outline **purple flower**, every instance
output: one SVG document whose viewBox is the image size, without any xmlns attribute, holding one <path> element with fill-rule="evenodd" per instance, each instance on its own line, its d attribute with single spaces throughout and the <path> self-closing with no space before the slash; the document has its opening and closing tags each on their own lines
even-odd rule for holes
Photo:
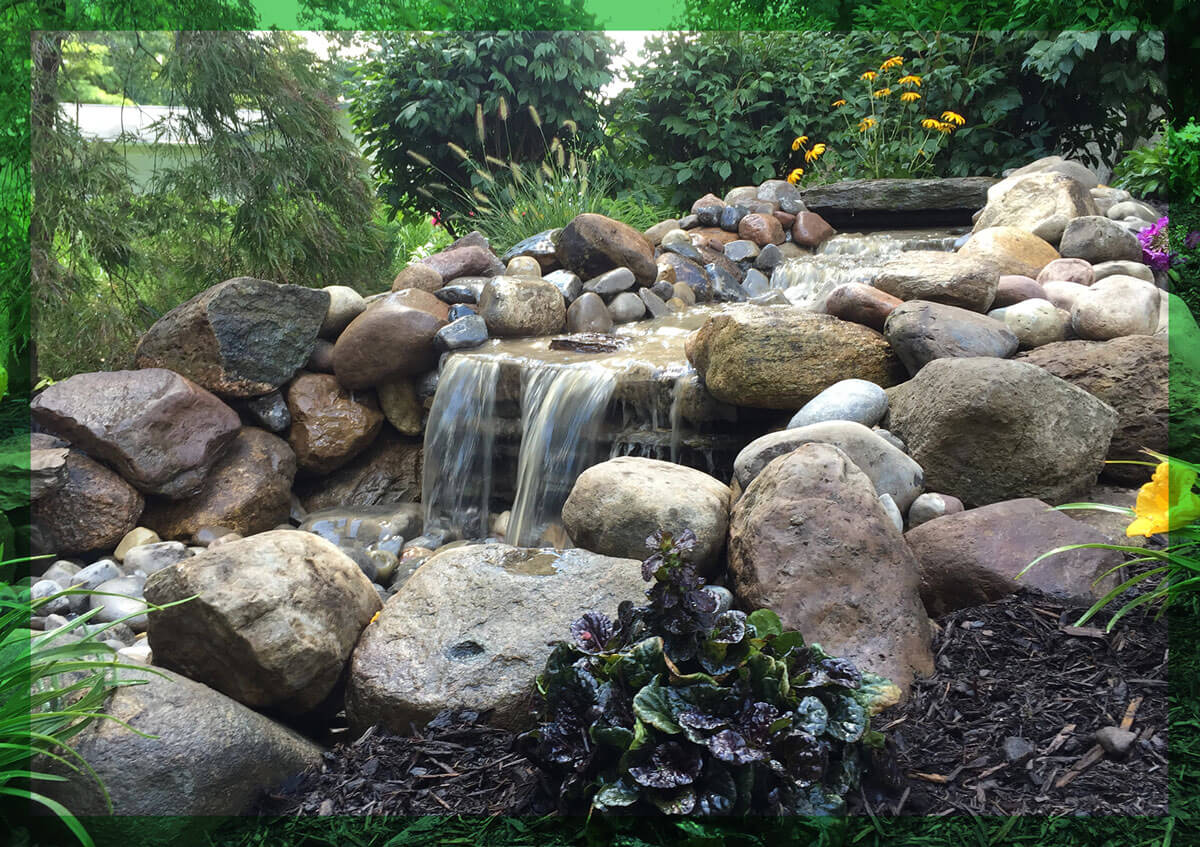
<svg viewBox="0 0 1200 847">
<path fill-rule="evenodd" d="M 1200 231 L 1190 231 L 1186 237 L 1184 243 L 1186 248 L 1193 251 L 1200 243 Z"/>
<path fill-rule="evenodd" d="M 1163 216 L 1153 224 L 1139 231 L 1137 236 L 1143 251 L 1143 263 L 1155 270 L 1166 270 L 1170 268 L 1172 258 L 1168 242 L 1168 226 L 1169 220 L 1167 216 Z"/>
</svg>

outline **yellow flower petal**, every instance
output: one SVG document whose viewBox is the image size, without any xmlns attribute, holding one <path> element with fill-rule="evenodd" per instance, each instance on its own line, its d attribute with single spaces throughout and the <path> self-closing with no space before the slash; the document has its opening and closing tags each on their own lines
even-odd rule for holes
<svg viewBox="0 0 1200 847">
<path fill-rule="evenodd" d="M 802 145 L 803 145 L 808 141 L 808 137 L 806 135 L 802 135 L 795 138 L 792 143 L 791 148 L 794 151 L 798 151 Z"/>
<path fill-rule="evenodd" d="M 959 126 L 965 125 L 965 119 L 960 115 L 952 111 L 944 111 L 941 116 L 943 120 Z"/>
<path fill-rule="evenodd" d="M 884 88 L 880 89 L 873 92 L 873 96 L 877 98 L 887 96 L 891 94 L 891 90 L 888 86 Z"/>
<path fill-rule="evenodd" d="M 795 185 L 804 174 L 804 170 L 801 168 L 796 168 L 788 175 L 787 180 L 789 183 Z"/>
<path fill-rule="evenodd" d="M 860 79 L 870 80 L 874 80 L 877 76 L 877 72 L 872 70 L 864 72 L 860 77 Z"/>
<path fill-rule="evenodd" d="M 1197 476 L 1196 472 L 1185 466 L 1163 462 L 1157 466 L 1151 481 L 1141 487 L 1134 507 L 1135 519 L 1127 528 L 1126 536 L 1142 535 L 1146 536 L 1178 529 L 1188 525 L 1200 518 L 1200 499 L 1194 491 Z"/>
<path fill-rule="evenodd" d="M 922 97 L 920 94 L 916 92 L 909 91 L 901 94 L 899 99 L 903 102 L 914 102 Z"/>
<path fill-rule="evenodd" d="M 840 107 L 846 105 L 846 99 L 839 99 L 834 101 L 831 105 L 834 107 Z"/>
<path fill-rule="evenodd" d="M 917 87 L 921 87 L 921 77 L 911 74 L 899 78 L 898 83 L 905 85 L 911 85 Z"/>
</svg>

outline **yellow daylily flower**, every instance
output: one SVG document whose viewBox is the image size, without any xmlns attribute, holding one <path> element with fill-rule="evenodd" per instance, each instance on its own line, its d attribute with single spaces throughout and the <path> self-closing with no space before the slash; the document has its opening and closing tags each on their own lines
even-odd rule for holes
<svg viewBox="0 0 1200 847">
<path fill-rule="evenodd" d="M 893 56 L 886 60 L 881 66 L 881 70 L 887 70 L 896 67 L 902 66 L 904 60 L 902 56 Z"/>
<path fill-rule="evenodd" d="M 378 611 L 373 615 L 368 624 L 369 625 L 375 623 L 379 618 L 382 612 Z"/>
<path fill-rule="evenodd" d="M 808 141 L 808 137 L 806 135 L 802 135 L 795 138 L 792 143 L 791 148 L 794 151 L 798 151 L 802 145 L 803 145 Z"/>
<path fill-rule="evenodd" d="M 803 176 L 804 172 L 803 168 L 796 168 L 788 174 L 787 181 L 794 186 L 800 179 Z"/>
<path fill-rule="evenodd" d="M 922 78 L 919 76 L 911 74 L 899 78 L 898 83 L 904 85 L 911 85 L 916 87 L 920 87 L 922 83 Z"/>
<path fill-rule="evenodd" d="M 860 79 L 870 80 L 874 80 L 878 74 L 876 71 L 871 70 L 867 71 L 860 75 Z"/>
<path fill-rule="evenodd" d="M 952 111 L 946 111 L 942 113 L 942 119 L 958 126 L 962 126 L 965 122 L 965 119 L 960 115 Z"/>
<path fill-rule="evenodd" d="M 1194 491 L 1197 475 L 1195 471 L 1183 466 L 1162 462 L 1156 468 L 1151 481 L 1142 486 L 1138 493 L 1134 509 L 1135 518 L 1126 529 L 1126 535 L 1130 537 L 1139 535 L 1148 537 L 1154 534 L 1179 529 L 1200 518 L 1200 498 Z"/>
<path fill-rule="evenodd" d="M 840 107 L 846 105 L 846 100 L 840 98 L 834 101 L 830 104 L 834 107 Z"/>
<path fill-rule="evenodd" d="M 859 132 L 863 132 L 872 128 L 877 122 L 875 118 L 868 117 L 861 120 L 858 125 Z"/>
<path fill-rule="evenodd" d="M 887 96 L 891 94 L 891 90 L 889 86 L 884 88 L 880 89 L 873 92 L 873 96 L 877 98 Z"/>
</svg>

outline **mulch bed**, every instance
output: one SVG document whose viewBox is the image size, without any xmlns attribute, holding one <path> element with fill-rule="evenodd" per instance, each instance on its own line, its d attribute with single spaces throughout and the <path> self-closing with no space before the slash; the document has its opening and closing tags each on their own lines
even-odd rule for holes
<svg viewBox="0 0 1200 847">
<path fill-rule="evenodd" d="M 899 797 L 860 796 L 859 801 L 876 814 L 1070 815 L 1075 814 L 1163 815 L 1167 810 L 1167 622 L 1135 612 L 1125 618 L 1108 634 L 1103 632 L 1105 617 L 1082 628 L 1073 628 L 1083 609 L 1067 609 L 1039 595 L 1023 593 L 989 605 L 954 612 L 937 622 L 941 630 L 934 633 L 935 676 L 915 682 L 908 702 L 875 718 L 894 743 L 901 782 L 888 792 Z M 1103 752 L 1093 739 L 1094 731 L 1126 721 L 1138 737 L 1123 761 Z M 1013 749 L 1007 757 L 1003 746 L 1008 738 Z"/>
<path fill-rule="evenodd" d="M 1081 609 L 1066 609 L 1035 593 L 1022 593 L 990 605 L 957 611 L 940 620 L 934 636 L 935 676 L 915 682 L 909 701 L 876 717 L 875 728 L 886 730 L 894 757 L 887 757 L 888 784 L 876 782 L 849 799 L 850 812 L 883 815 L 1071 815 L 1080 814 L 1163 815 L 1167 808 L 1167 625 L 1139 612 L 1127 617 L 1111 635 L 1096 627 L 1074 628 Z M 259 806 L 266 815 L 510 815 L 545 812 L 545 788 L 535 766 L 512 750 L 513 734 L 490 726 L 476 712 L 443 713 L 418 734 L 400 737 L 377 729 L 326 754 L 321 768 L 301 774 L 271 794 Z M 1139 737 L 1123 761 L 1104 753 L 1093 741 L 1095 730 L 1125 722 Z"/>
</svg>

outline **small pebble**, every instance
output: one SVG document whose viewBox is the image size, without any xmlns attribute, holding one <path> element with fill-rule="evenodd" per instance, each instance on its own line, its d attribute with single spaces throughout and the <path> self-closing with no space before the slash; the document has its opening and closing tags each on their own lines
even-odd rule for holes
<svg viewBox="0 0 1200 847">
<path fill-rule="evenodd" d="M 1002 746 L 1003 752 L 1006 760 L 1011 763 L 1018 762 L 1032 755 L 1035 751 L 1034 745 L 1026 739 L 1019 737 L 1009 737 L 1004 740 Z"/>
<path fill-rule="evenodd" d="M 1117 757 L 1123 757 L 1128 753 L 1137 737 L 1136 733 L 1116 727 L 1110 726 L 1101 729 L 1095 733 L 1095 740 L 1106 752 Z"/>
</svg>

